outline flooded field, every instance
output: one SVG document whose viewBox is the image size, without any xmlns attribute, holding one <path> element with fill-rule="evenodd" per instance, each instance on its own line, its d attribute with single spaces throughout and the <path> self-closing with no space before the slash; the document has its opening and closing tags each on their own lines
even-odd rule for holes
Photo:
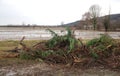
<svg viewBox="0 0 120 76">
<path fill-rule="evenodd" d="M 34 40 L 39 39 L 46 40 L 51 38 L 52 36 L 49 31 L 45 30 L 48 28 L 33 27 L 0 27 L 0 40 L 18 40 L 22 38 L 24 35 L 26 39 L 29 40 Z M 92 39 L 96 37 L 99 37 L 100 35 L 105 33 L 106 32 L 94 31 L 90 31 L 80 30 L 76 30 L 75 29 L 74 34 L 76 38 L 88 39 Z M 65 35 L 67 33 L 64 28 L 53 28 L 51 29 L 60 35 Z M 120 32 L 107 32 L 109 35 L 115 39 L 120 39 Z"/>
</svg>

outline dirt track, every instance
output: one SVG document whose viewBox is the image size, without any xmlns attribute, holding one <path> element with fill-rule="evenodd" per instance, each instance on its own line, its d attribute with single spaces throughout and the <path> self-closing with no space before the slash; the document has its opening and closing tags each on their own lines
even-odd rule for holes
<svg viewBox="0 0 120 76">
<path fill-rule="evenodd" d="M 45 63 L 36 63 L 38 64 L 30 65 L 25 65 L 17 66 L 13 65 L 15 66 L 11 66 L 1 67 L 0 70 L 0 76 L 119 76 L 120 74 L 120 72 L 118 72 L 107 70 L 104 69 L 104 70 L 101 68 L 102 69 L 98 68 L 93 68 L 84 70 L 82 69 L 78 69 L 71 67 L 69 67 L 61 65 L 49 65 Z"/>
</svg>

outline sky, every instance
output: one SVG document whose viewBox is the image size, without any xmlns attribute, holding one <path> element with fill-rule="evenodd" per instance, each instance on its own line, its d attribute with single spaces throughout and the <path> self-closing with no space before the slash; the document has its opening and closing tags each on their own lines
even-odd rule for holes
<svg viewBox="0 0 120 76">
<path fill-rule="evenodd" d="M 111 11 L 111 14 L 115 14 L 120 13 L 120 0 L 0 0 L 0 25 L 13 24 L 29 24 L 46 25 L 60 25 L 62 23 L 70 23 L 81 19 L 83 14 L 89 10 L 90 6 L 95 5 L 93 4 L 98 4 L 101 8 L 101 16 L 104 15 L 108 14 L 109 10 L 110 7 Z"/>
</svg>

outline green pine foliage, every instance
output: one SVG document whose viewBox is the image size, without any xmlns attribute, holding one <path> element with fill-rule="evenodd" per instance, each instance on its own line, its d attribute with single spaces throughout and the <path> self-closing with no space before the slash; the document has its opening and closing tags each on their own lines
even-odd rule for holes
<svg viewBox="0 0 120 76">
<path fill-rule="evenodd" d="M 107 56 L 108 53 L 110 53 L 111 49 L 108 49 L 113 46 L 114 46 L 114 41 L 109 35 L 105 34 L 104 34 L 99 37 L 101 38 L 96 38 L 91 40 L 86 43 L 86 45 L 90 48 L 91 54 L 91 56 L 95 58 L 99 58 L 99 53 L 101 52 L 105 55 L 103 56 Z"/>
<path fill-rule="evenodd" d="M 71 29 L 67 27 L 66 29 L 67 33 L 67 34 L 63 36 L 59 36 L 58 34 L 53 31 L 49 29 L 48 28 L 49 33 L 50 31 L 52 35 L 53 33 L 53 38 L 49 40 L 48 41 L 46 44 L 48 47 L 48 48 L 52 48 L 57 47 L 60 49 L 61 48 L 65 48 L 66 47 L 68 48 L 64 50 L 67 50 L 67 53 L 71 52 L 75 47 L 75 45 L 79 45 L 79 41 L 76 39 L 75 38 L 71 30 L 69 30 Z"/>
</svg>

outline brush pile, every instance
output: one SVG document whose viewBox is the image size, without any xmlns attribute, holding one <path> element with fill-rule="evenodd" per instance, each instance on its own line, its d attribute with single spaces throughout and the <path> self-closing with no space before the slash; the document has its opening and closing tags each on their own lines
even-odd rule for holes
<svg viewBox="0 0 120 76">
<path fill-rule="evenodd" d="M 101 66 L 112 69 L 116 69 L 120 70 L 120 43 L 117 42 L 108 35 L 106 34 L 102 35 L 98 38 L 93 39 L 85 43 L 81 43 L 83 42 L 79 39 L 76 39 L 74 36 L 73 32 L 68 28 L 67 29 L 67 34 L 63 36 L 59 36 L 58 34 L 53 31 L 49 29 L 47 30 L 50 31 L 53 36 L 54 37 L 49 40 L 44 42 L 41 42 L 37 44 L 30 48 L 29 48 L 22 42 L 23 40 L 23 38 L 20 42 L 20 44 L 24 47 L 22 48 L 21 48 L 19 56 L 22 59 L 37 59 L 39 58 L 43 60 L 48 63 L 64 64 L 68 64 L 72 66 L 78 67 L 85 68 L 96 66 Z"/>
</svg>

